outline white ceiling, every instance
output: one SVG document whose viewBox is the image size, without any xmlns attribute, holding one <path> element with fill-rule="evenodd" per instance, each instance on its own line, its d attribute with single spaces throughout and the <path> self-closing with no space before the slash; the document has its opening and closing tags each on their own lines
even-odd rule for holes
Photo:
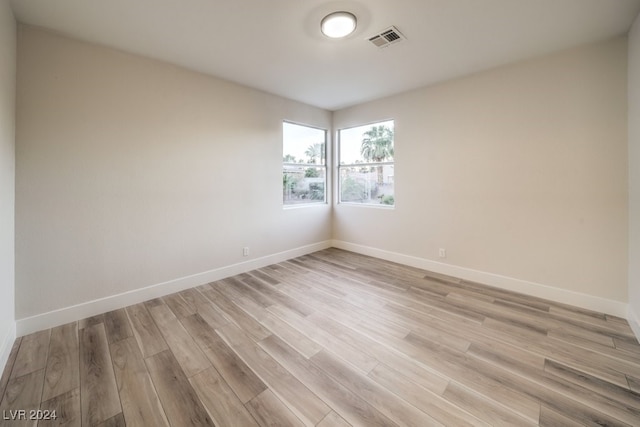
<svg viewBox="0 0 640 427">
<path fill-rule="evenodd" d="M 333 110 L 486 69 L 581 44 L 602 40 L 626 33 L 640 10 L 640 0 L 268 0 L 11 0 L 17 21 L 52 29 L 76 38 L 163 60 L 292 99 L 327 109 Z M 320 34 L 320 21 L 326 14 L 339 10 L 351 11 L 359 18 L 356 33 L 342 40 L 327 39 Z M 393 24 L 406 36 L 407 40 L 384 49 L 375 48 L 365 39 Z"/>
</svg>

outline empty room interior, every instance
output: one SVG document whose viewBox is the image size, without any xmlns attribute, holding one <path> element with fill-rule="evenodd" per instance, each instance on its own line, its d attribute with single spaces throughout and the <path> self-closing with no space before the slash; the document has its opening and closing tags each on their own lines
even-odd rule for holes
<svg viewBox="0 0 640 427">
<path fill-rule="evenodd" d="M 521 426 L 640 426 L 640 0 L 302 0 L 0 0 L 0 425 L 77 426 Z"/>
</svg>

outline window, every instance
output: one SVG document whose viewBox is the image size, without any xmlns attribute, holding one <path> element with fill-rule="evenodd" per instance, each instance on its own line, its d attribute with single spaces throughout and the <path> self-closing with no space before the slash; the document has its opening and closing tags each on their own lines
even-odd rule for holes
<svg viewBox="0 0 640 427">
<path fill-rule="evenodd" d="M 394 191 L 394 121 L 390 120 L 346 129 L 339 130 L 339 164 L 338 168 L 339 182 L 339 202 L 344 203 L 352 203 L 389 206 L 395 206 Z"/>
<path fill-rule="evenodd" d="M 326 203 L 326 134 L 325 130 L 287 122 L 283 122 L 283 205 L 292 205 L 322 203 Z"/>
</svg>

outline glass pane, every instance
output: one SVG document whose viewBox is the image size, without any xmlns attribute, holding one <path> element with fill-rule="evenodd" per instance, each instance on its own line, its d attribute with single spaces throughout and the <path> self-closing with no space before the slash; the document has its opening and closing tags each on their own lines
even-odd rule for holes
<svg viewBox="0 0 640 427">
<path fill-rule="evenodd" d="M 347 129 L 339 130 L 340 160 L 340 164 L 368 163 L 381 162 L 392 162 L 394 155 L 394 120 L 376 123 Z"/>
<path fill-rule="evenodd" d="M 283 169 L 283 200 L 285 205 L 297 204 L 320 203 L 325 203 L 326 168 L 322 167 L 308 167 L 286 166 Z"/>
<path fill-rule="evenodd" d="M 394 206 L 394 198 L 394 165 L 382 165 L 371 167 L 340 167 L 340 201 L 348 203 L 359 203 Z"/>
<path fill-rule="evenodd" d="M 283 123 L 283 163 L 301 163 L 325 165 L 325 150 L 326 132 L 325 130 L 284 122 Z"/>
</svg>

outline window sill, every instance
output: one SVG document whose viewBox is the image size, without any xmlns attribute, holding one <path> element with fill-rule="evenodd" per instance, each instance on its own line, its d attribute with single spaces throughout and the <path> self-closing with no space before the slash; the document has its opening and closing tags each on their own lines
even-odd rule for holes
<svg viewBox="0 0 640 427">
<path fill-rule="evenodd" d="M 395 205 L 370 204 L 361 203 L 340 202 L 336 205 L 341 206 L 357 207 L 362 208 L 369 208 L 387 210 L 395 210 Z"/>
<path fill-rule="evenodd" d="M 307 208 L 320 207 L 324 206 L 328 206 L 328 203 L 325 202 L 323 203 L 294 204 L 288 205 L 283 205 L 283 210 L 291 210 Z"/>
</svg>

